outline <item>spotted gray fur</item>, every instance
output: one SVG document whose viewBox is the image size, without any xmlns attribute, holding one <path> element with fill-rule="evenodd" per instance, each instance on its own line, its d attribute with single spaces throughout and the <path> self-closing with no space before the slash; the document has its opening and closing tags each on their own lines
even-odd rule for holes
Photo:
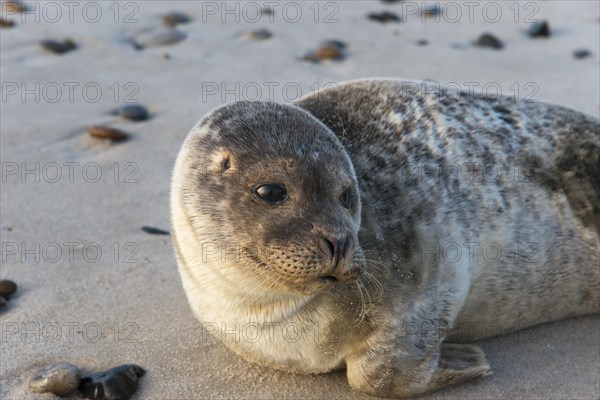
<svg viewBox="0 0 600 400">
<path fill-rule="evenodd" d="M 492 99 L 469 94 L 413 93 L 404 81 L 364 80 L 345 83 L 306 97 L 291 106 L 265 102 L 237 102 L 214 110 L 191 131 L 175 166 L 172 195 L 173 235 L 181 276 L 193 311 L 232 349 L 251 361 L 290 371 L 316 373 L 346 367 L 349 383 L 357 390 L 379 396 L 401 397 L 418 395 L 492 373 L 479 347 L 464 342 L 565 318 L 600 311 L 600 123 L 594 118 L 559 106 L 536 102 L 517 102 L 505 97 Z M 256 182 L 279 182 L 288 187 L 289 201 L 275 207 L 257 203 L 250 192 Z M 348 256 L 334 268 L 322 247 L 322 236 L 349 235 Z M 240 257 L 207 260 L 204 243 L 236 243 Z M 238 340 L 231 332 L 235 324 L 255 324 L 264 335 L 257 340 Z M 350 208 L 340 206 L 339 197 L 344 188 L 351 188 L 356 198 Z M 301 335 L 297 341 L 277 339 L 291 323 Z M 340 280 L 337 284 L 323 283 L 318 278 L 330 273 Z"/>
</svg>

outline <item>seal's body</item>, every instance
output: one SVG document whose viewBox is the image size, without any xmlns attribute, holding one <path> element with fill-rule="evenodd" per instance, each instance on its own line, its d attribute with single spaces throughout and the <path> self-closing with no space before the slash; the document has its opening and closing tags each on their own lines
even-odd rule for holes
<svg viewBox="0 0 600 400">
<path fill-rule="evenodd" d="M 230 348 L 252 361 L 289 371 L 318 373 L 346 366 L 351 387 L 378 396 L 400 397 L 421 394 L 492 372 L 479 347 L 462 343 L 549 321 L 600 311 L 600 132 L 598 120 L 558 106 L 460 94 L 445 94 L 429 90 L 415 93 L 415 84 L 390 80 L 351 81 L 306 97 L 291 106 L 260 102 L 238 102 L 214 110 L 191 131 L 175 166 L 171 200 L 175 246 L 183 283 L 191 305 L 207 333 L 218 335 Z"/>
</svg>

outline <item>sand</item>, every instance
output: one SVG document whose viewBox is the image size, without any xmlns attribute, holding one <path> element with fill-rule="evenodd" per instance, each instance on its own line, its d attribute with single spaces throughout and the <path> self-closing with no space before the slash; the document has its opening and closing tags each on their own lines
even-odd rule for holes
<svg viewBox="0 0 600 400">
<path fill-rule="evenodd" d="M 456 21 L 421 21 L 417 14 L 398 24 L 382 24 L 366 20 L 366 13 L 387 10 L 402 14 L 402 5 L 355 1 L 320 3 L 316 20 L 312 1 L 292 3 L 303 11 L 297 22 L 293 7 L 276 2 L 273 22 L 266 16 L 254 23 L 255 9 L 240 3 L 237 13 L 221 15 L 224 7 L 235 10 L 235 3 L 146 1 L 135 3 L 78 3 L 70 17 L 68 5 L 58 1 L 61 17 L 41 3 L 26 3 L 39 9 L 39 22 L 34 14 L 4 16 L 16 20 L 14 28 L 0 29 L 2 98 L 0 123 L 2 168 L 1 223 L 2 260 L 0 277 L 17 281 L 20 291 L 1 312 L 0 397 L 8 399 L 55 398 L 51 395 L 31 395 L 26 384 L 35 367 L 62 360 L 77 364 L 86 371 L 97 371 L 125 363 L 136 363 L 148 370 L 135 397 L 140 399 L 263 398 L 357 399 L 369 397 L 351 391 L 343 372 L 320 376 L 293 376 L 245 363 L 212 337 L 201 336 L 200 323 L 193 318 L 181 287 L 169 236 L 150 235 L 140 230 L 144 224 L 169 230 L 169 183 L 173 162 L 186 133 L 203 114 L 226 101 L 255 98 L 288 102 L 327 83 L 367 77 L 394 77 L 427 79 L 513 94 L 564 105 L 598 117 L 600 110 L 599 35 L 599 2 L 552 1 L 521 4 L 517 23 L 510 2 L 502 3 L 503 18 L 493 23 L 494 12 L 484 3 L 474 10 L 474 21 L 470 23 L 466 4 L 459 2 L 463 15 Z M 434 394 L 430 399 L 600 398 L 600 328 L 598 315 L 539 326 L 522 334 L 481 341 L 495 375 Z M 134 50 L 130 38 L 142 43 L 161 29 L 161 15 L 175 9 L 191 15 L 193 22 L 176 27 L 187 36 L 177 44 Z M 337 38 L 348 44 L 345 60 L 310 64 L 298 59 L 325 39 Z M 116 145 L 88 138 L 86 127 L 102 123 L 130 132 L 131 140 Z M 153 118 L 136 124 L 110 115 L 110 110 L 133 99 L 148 107 Z M 525 17 L 534 10 L 534 18 L 550 20 L 553 37 L 535 40 L 527 37 Z M 79 49 L 62 55 L 50 54 L 37 44 L 42 38 L 75 39 Z M 471 43 L 483 32 L 491 32 L 506 44 L 502 51 L 472 47 Z M 264 41 L 244 40 L 239 34 L 264 27 L 274 34 Z M 591 57 L 577 61 L 571 54 L 580 47 L 592 51 Z M 102 15 L 97 19 L 95 5 L 101 5 Z M 429 41 L 425 47 L 416 44 L 421 38 Z"/>
</svg>

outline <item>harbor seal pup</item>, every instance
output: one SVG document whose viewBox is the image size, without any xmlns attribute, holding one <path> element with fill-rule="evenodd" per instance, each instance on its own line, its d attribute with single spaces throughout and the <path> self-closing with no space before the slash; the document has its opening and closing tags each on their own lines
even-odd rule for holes
<svg viewBox="0 0 600 400">
<path fill-rule="evenodd" d="M 240 101 L 213 110 L 191 130 L 178 156 L 174 170 L 171 199 L 173 240 L 181 277 L 191 308 L 202 323 L 200 335 L 214 335 L 249 361 L 292 372 L 321 373 L 345 367 L 352 388 L 375 396 L 400 397 L 419 395 L 492 373 L 480 348 L 468 342 L 554 320 L 598 312 L 600 299 L 600 136 L 598 119 L 562 107 L 538 102 L 516 102 L 509 98 L 408 90 L 412 84 L 393 80 L 351 81 L 302 98 L 293 105 Z"/>
</svg>

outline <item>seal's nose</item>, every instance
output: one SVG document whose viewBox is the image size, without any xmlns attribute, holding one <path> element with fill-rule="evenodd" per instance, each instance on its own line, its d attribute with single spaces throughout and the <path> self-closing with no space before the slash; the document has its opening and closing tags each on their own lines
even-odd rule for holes
<svg viewBox="0 0 600 400">
<path fill-rule="evenodd" d="M 343 284 L 351 282 L 357 278 L 362 273 L 362 267 L 354 263 L 352 259 L 353 240 L 349 234 L 337 236 L 326 235 L 320 236 L 320 246 L 328 261 L 320 272 L 318 280 L 327 283 L 334 283 L 339 282 Z"/>
<path fill-rule="evenodd" d="M 349 243 L 349 237 L 346 235 L 339 237 L 328 236 L 322 238 L 324 245 L 322 246 L 328 256 L 330 257 L 332 264 L 336 265 L 345 258 Z"/>
</svg>

